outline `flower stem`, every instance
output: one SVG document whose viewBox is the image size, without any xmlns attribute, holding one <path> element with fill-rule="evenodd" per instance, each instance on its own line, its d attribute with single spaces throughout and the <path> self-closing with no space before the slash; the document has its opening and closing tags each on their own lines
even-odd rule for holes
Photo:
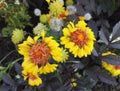
<svg viewBox="0 0 120 91">
<path fill-rule="evenodd" d="M 10 52 L 4 57 L 0 60 L 0 64 L 10 55 L 16 50 L 14 50 Z"/>
</svg>

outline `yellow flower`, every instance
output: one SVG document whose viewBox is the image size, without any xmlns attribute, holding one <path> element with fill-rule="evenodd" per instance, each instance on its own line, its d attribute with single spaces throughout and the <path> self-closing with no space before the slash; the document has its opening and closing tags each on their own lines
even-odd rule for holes
<svg viewBox="0 0 120 91">
<path fill-rule="evenodd" d="M 71 78 L 70 80 L 71 84 L 72 87 L 76 87 L 77 85 L 76 79 L 75 78 Z"/>
<path fill-rule="evenodd" d="M 23 40 L 25 35 L 23 30 L 17 29 L 16 29 L 12 32 L 12 36 L 11 39 L 14 44 L 17 44 Z"/>
<path fill-rule="evenodd" d="M 24 80 L 28 79 L 28 84 L 32 86 L 38 86 L 42 84 L 42 80 L 41 79 L 38 75 L 39 70 L 37 65 L 34 64 L 29 62 L 29 60 L 27 64 L 27 62 L 23 62 L 22 67 L 23 65 L 23 69 L 22 74 L 24 78 Z"/>
<path fill-rule="evenodd" d="M 51 73 L 55 71 L 58 65 L 56 64 L 51 64 L 47 63 L 47 64 L 39 69 L 40 74 L 44 74 Z"/>
<path fill-rule="evenodd" d="M 25 70 L 22 71 L 22 72 L 24 79 L 24 80 L 28 79 L 28 84 L 32 86 L 38 86 L 42 84 L 42 80 L 41 79 L 37 74 L 38 73 L 34 74 L 32 72 L 28 72 Z"/>
<path fill-rule="evenodd" d="M 55 40 L 54 41 L 52 36 L 48 37 L 45 37 L 45 32 L 43 32 L 42 33 L 41 32 L 42 38 L 39 36 L 35 36 L 33 39 L 29 36 L 26 41 L 25 41 L 21 44 L 18 45 L 18 50 L 19 48 L 18 52 L 22 55 L 24 56 L 24 62 L 22 64 L 23 68 L 30 68 L 31 66 L 31 69 L 36 69 L 36 66 L 39 67 L 39 68 L 41 72 L 42 73 L 50 73 L 55 71 L 57 66 L 53 64 L 54 65 L 50 64 L 52 65 L 49 64 L 49 60 L 51 57 L 55 60 L 53 61 L 59 62 L 63 61 L 62 59 L 62 55 L 61 51 L 62 49 L 60 48 L 58 43 Z M 43 69 L 44 72 L 41 71 Z"/>
<path fill-rule="evenodd" d="M 49 11 L 50 9 L 49 14 L 52 16 L 59 17 L 65 10 L 63 6 L 64 4 L 58 0 L 54 0 L 56 1 L 51 2 L 49 6 Z"/>
<path fill-rule="evenodd" d="M 50 0 L 46 0 L 47 3 L 50 3 Z"/>
<path fill-rule="evenodd" d="M 68 52 L 66 52 L 66 50 L 62 48 L 61 52 L 62 54 L 62 60 L 60 61 L 61 63 L 66 62 L 67 59 L 68 61 L 69 54 L 68 56 Z"/>
<path fill-rule="evenodd" d="M 65 48 L 68 48 L 71 53 L 74 54 L 74 57 L 78 57 L 77 56 L 81 58 L 82 57 L 84 56 L 87 57 L 87 55 L 90 55 L 94 47 L 94 43 L 95 39 L 94 33 L 92 31 L 89 27 L 86 27 L 87 24 L 82 20 L 80 21 L 75 25 L 71 22 L 68 24 L 67 28 L 64 28 L 63 31 L 63 36 L 59 39 L 61 39 L 61 44 L 65 45 Z"/>
<path fill-rule="evenodd" d="M 106 70 L 110 72 L 112 76 L 116 76 L 120 75 L 120 65 L 115 65 L 109 64 L 106 62 L 102 61 L 102 67 Z M 107 53 L 103 53 L 102 56 L 111 55 L 109 54 L 113 55 L 117 55 L 115 53 L 109 52 L 105 52 Z"/>
</svg>

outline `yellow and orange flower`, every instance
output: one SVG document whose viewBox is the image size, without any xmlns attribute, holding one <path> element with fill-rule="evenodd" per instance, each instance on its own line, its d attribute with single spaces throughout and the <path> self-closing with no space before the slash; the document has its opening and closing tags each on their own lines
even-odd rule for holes
<svg viewBox="0 0 120 91">
<path fill-rule="evenodd" d="M 61 48 L 60 48 L 58 43 L 54 40 L 52 36 L 46 37 L 45 38 L 45 34 L 44 30 L 41 34 L 41 36 L 36 36 L 33 38 L 29 36 L 28 36 L 27 40 L 23 42 L 24 43 L 18 45 L 18 50 L 19 48 L 18 52 L 22 55 L 24 56 L 24 60 L 22 64 L 23 69 L 23 73 L 24 79 L 28 78 L 29 80 L 29 84 L 33 86 L 34 85 L 42 84 L 41 83 L 40 78 L 36 75 L 39 74 L 46 74 L 51 73 L 55 71 L 56 71 L 58 64 L 53 63 L 49 62 L 49 59 L 53 58 L 54 61 L 63 63 L 64 62 L 68 59 L 68 56 L 66 52 Z M 35 80 L 38 80 L 38 83 L 35 82 Z M 36 79 L 31 79 L 31 78 L 35 78 Z M 65 53 L 65 57 L 64 55 Z"/>
<path fill-rule="evenodd" d="M 38 86 L 42 84 L 42 80 L 41 79 L 38 75 L 37 73 L 39 73 L 35 70 L 37 69 L 28 70 L 30 69 L 32 68 L 30 68 L 28 69 L 24 69 L 22 72 L 24 79 L 24 80 L 28 79 L 28 84 L 32 86 Z M 30 72 L 30 71 L 34 71 L 35 72 Z"/>
<path fill-rule="evenodd" d="M 82 20 L 80 21 L 75 25 L 71 22 L 67 25 L 67 28 L 64 28 L 63 31 L 63 36 L 61 38 L 61 44 L 65 45 L 65 48 L 68 48 L 71 53 L 74 54 L 74 57 L 78 57 L 77 56 L 81 58 L 82 57 L 84 56 L 87 57 L 87 55 L 90 55 L 94 47 L 94 41 L 96 40 L 94 34 L 90 28 L 85 26 L 87 25 L 84 20 Z"/>
<path fill-rule="evenodd" d="M 120 75 L 120 65 L 113 65 L 108 63 L 104 61 L 102 61 L 102 67 L 106 70 L 110 72 L 112 76 L 116 76 Z M 113 55 L 117 55 L 115 53 L 109 52 L 105 52 L 107 53 L 103 53 L 102 56 L 111 55 L 109 54 Z"/>
<path fill-rule="evenodd" d="M 35 36 L 33 40 L 30 36 L 29 36 L 26 41 L 25 41 L 21 44 L 18 45 L 19 53 L 23 55 L 24 57 L 24 61 L 22 65 L 24 67 L 28 66 L 28 64 L 31 64 L 40 65 L 40 70 L 42 66 L 42 68 L 46 67 L 46 64 L 48 64 L 52 66 L 49 62 L 49 60 L 51 57 L 57 62 L 62 62 L 62 56 L 63 56 L 61 52 L 62 50 L 59 46 L 59 45 L 55 40 L 54 41 L 52 36 L 48 37 L 44 37 L 44 34 L 41 40 L 40 38 L 40 42 L 37 42 L 40 37 L 41 36 Z M 53 71 L 49 70 L 48 68 L 46 72 L 48 73 L 53 72 Z M 57 66 L 52 65 L 55 66 L 52 68 L 54 68 L 54 72 L 56 69 L 54 67 L 57 67 Z"/>
</svg>

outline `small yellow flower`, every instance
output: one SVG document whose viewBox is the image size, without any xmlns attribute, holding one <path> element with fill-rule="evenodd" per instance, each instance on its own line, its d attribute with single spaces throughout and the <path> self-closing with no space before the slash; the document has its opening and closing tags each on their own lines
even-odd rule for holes
<svg viewBox="0 0 120 91">
<path fill-rule="evenodd" d="M 68 60 L 69 54 L 68 56 L 68 52 L 66 52 L 66 50 L 62 48 L 61 52 L 62 54 L 62 58 L 60 62 L 62 63 L 67 61 L 65 60 Z"/>
<path fill-rule="evenodd" d="M 64 4 L 61 2 L 57 0 L 56 0 L 52 2 L 51 2 L 49 6 L 49 11 L 50 9 L 49 14 L 52 16 L 59 17 L 65 10 L 63 6 Z"/>
<path fill-rule="evenodd" d="M 14 29 L 16 30 L 13 30 L 11 39 L 14 44 L 17 44 L 23 40 L 25 35 L 24 31 L 19 29 Z"/>
<path fill-rule="evenodd" d="M 90 28 L 85 26 L 88 25 L 82 20 L 80 21 L 75 25 L 71 22 L 68 24 L 67 28 L 64 28 L 63 31 L 63 36 L 59 39 L 61 39 L 61 44 L 65 45 L 65 48 L 68 48 L 71 53 L 74 54 L 74 57 L 78 57 L 77 56 L 81 58 L 81 57 L 85 56 L 86 58 L 88 54 L 89 56 L 94 48 L 94 44 L 95 38 L 94 34 Z"/>
<path fill-rule="evenodd" d="M 102 67 L 106 70 L 110 72 L 112 76 L 116 76 L 120 75 L 120 65 L 115 65 L 109 64 L 106 62 L 102 61 Z M 117 55 L 115 53 L 109 52 L 105 52 L 107 53 L 103 53 L 102 56 L 111 55 L 109 54 L 113 55 Z"/>
<path fill-rule="evenodd" d="M 75 78 L 71 78 L 70 81 L 71 81 L 71 85 L 72 87 L 76 87 L 77 85 L 76 79 Z"/>
</svg>

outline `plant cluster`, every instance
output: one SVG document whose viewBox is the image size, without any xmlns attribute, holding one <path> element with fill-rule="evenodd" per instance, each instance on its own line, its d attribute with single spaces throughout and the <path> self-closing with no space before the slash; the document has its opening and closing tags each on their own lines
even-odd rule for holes
<svg viewBox="0 0 120 91">
<path fill-rule="evenodd" d="M 39 6 L 41 8 L 34 8 L 33 14 L 29 13 L 31 7 L 37 7 L 36 1 L 26 0 L 21 1 L 17 0 L 8 0 L 10 1 L 0 0 L 0 21 L 2 21 L 4 25 L 0 25 L 2 27 L 0 33 L 0 37 L 2 38 L 6 37 L 10 37 L 15 50 L 13 50 L 1 59 L 0 60 L 0 91 L 92 91 L 92 88 L 99 82 L 115 86 L 119 84 L 120 66 L 120 23 L 119 19 L 114 25 L 111 21 L 110 23 L 109 17 L 113 16 L 115 11 L 119 8 L 119 1 L 111 0 L 50 0 L 41 0 Z M 14 60 L 10 60 L 9 62 L 4 61 L 13 53 L 16 53 L 17 55 Z M 48 12 L 43 11 L 43 4 L 47 5 L 46 11 Z M 31 21 L 37 22 L 37 24 L 32 22 Z"/>
</svg>

